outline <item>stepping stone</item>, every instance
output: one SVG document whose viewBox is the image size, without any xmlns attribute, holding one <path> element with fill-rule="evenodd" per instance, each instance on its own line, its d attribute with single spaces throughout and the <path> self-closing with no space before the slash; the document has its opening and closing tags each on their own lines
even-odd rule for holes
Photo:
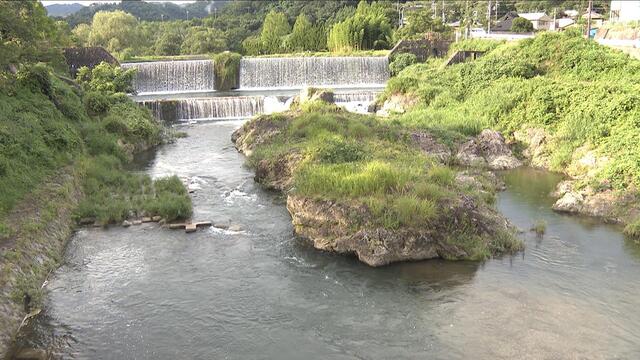
<svg viewBox="0 0 640 360">
<path fill-rule="evenodd" d="M 152 222 L 152 218 L 150 217 L 143 217 L 142 220 L 143 223 L 147 223 Z"/>
<path fill-rule="evenodd" d="M 160 216 L 153 216 L 152 218 L 151 216 L 151 220 L 154 222 L 158 222 L 163 218 Z"/>
<path fill-rule="evenodd" d="M 140 220 L 135 220 L 131 223 L 134 225 L 141 225 L 142 223 L 142 221 Z"/>
<path fill-rule="evenodd" d="M 193 223 L 189 224 L 186 224 L 185 227 L 185 232 L 187 233 L 191 233 L 196 231 L 197 229 L 197 225 Z"/>
</svg>

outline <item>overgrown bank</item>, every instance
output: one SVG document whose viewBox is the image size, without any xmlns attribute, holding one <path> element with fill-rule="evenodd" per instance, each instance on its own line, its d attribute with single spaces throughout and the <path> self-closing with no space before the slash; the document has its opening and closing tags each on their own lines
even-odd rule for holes
<svg viewBox="0 0 640 360">
<path fill-rule="evenodd" d="M 310 239 L 316 248 L 341 253 L 352 253 L 368 265 L 377 266 L 397 261 L 434 258 L 459 259 L 483 259 L 497 254 L 519 250 L 522 245 L 514 236 L 508 223 L 492 206 L 495 186 L 490 175 L 485 173 L 461 174 L 441 161 L 432 148 L 426 149 L 423 144 L 438 141 L 430 133 L 411 133 L 398 124 L 384 124 L 372 117 L 346 113 L 333 106 L 316 101 L 301 104 L 301 109 L 286 113 L 259 117 L 247 123 L 233 135 L 236 147 L 248 156 L 248 163 L 256 169 L 256 180 L 268 187 L 284 192 L 297 234 Z"/>
<path fill-rule="evenodd" d="M 48 273 L 56 267 L 69 234 L 80 219 L 101 225 L 118 223 L 128 218 L 146 215 L 157 215 L 169 220 L 188 217 L 191 213 L 191 201 L 183 184 L 176 177 L 152 181 L 148 176 L 129 173 L 123 167 L 135 152 L 158 145 L 170 137 L 162 125 L 154 120 L 148 110 L 139 107 L 124 94 L 132 74 L 106 64 L 100 65 L 92 71 L 81 71 L 77 84 L 57 74 L 46 64 L 19 64 L 17 72 L 3 72 L 0 81 L 0 159 L 0 300 L 0 356 L 4 356 L 12 337 L 26 313 L 39 307 L 42 296 L 42 284 Z"/>
<path fill-rule="evenodd" d="M 390 117 L 412 128 L 430 130 L 448 134 L 474 135 L 487 128 L 500 130 L 532 165 L 568 174 L 572 180 L 561 184 L 557 193 L 559 199 L 555 206 L 557 210 L 594 215 L 625 223 L 632 222 L 639 214 L 637 189 L 640 184 L 640 133 L 640 100 L 639 96 L 640 62 L 620 52 L 599 45 L 572 33 L 543 33 L 534 38 L 515 43 L 484 46 L 490 52 L 478 60 L 443 68 L 440 62 L 412 65 L 389 82 L 384 99 L 404 103 L 406 113 Z M 469 44 L 476 47 L 483 44 Z"/>
</svg>

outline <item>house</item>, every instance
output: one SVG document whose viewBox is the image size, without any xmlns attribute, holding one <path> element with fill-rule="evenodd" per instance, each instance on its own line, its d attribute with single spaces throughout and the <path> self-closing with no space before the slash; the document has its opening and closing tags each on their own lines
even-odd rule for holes
<svg viewBox="0 0 640 360">
<path fill-rule="evenodd" d="M 561 18 L 555 20 L 555 25 L 552 30 L 558 31 L 562 31 L 567 29 L 569 27 L 576 24 L 575 20 L 570 18 Z"/>
<path fill-rule="evenodd" d="M 615 22 L 621 22 L 640 21 L 640 1 L 624 0 L 626 1 L 611 1 L 610 12 L 610 21 Z"/>
<path fill-rule="evenodd" d="M 535 12 L 533 13 L 519 13 L 518 16 L 522 17 L 530 21 L 533 25 L 534 30 L 548 30 L 552 27 L 553 19 L 543 12 Z"/>
<path fill-rule="evenodd" d="M 591 26 L 594 27 L 598 27 L 602 26 L 604 19 L 604 17 L 600 14 L 594 11 L 591 11 Z M 589 17 L 589 13 L 586 13 L 582 15 L 582 19 L 583 19 L 587 20 Z"/>
<path fill-rule="evenodd" d="M 510 32 L 511 30 L 513 20 L 518 17 L 518 13 L 514 11 L 510 11 L 497 21 L 497 22 L 491 29 L 492 32 Z"/>
<path fill-rule="evenodd" d="M 575 20 L 578 18 L 579 14 L 580 13 L 576 10 L 565 10 L 564 13 L 565 16 L 574 20 Z"/>
</svg>

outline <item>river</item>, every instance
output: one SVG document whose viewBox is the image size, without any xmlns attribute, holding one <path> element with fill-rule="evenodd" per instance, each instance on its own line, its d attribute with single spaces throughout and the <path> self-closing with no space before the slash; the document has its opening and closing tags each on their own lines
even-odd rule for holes
<svg viewBox="0 0 640 360">
<path fill-rule="evenodd" d="M 484 262 L 426 261 L 371 268 L 352 258 L 320 252 L 293 236 L 289 216 L 282 200 L 253 183 L 253 172 L 243 166 L 244 158 L 233 147 L 229 135 L 242 121 L 200 123 L 183 129 L 190 135 L 139 159 L 140 169 L 154 176 L 178 174 L 197 188 L 193 196 L 195 218 L 239 225 L 242 231 L 208 229 L 192 234 L 162 229 L 152 223 L 125 228 L 79 229 L 68 244 L 62 266 L 48 279 L 48 294 L 42 315 L 20 336 L 19 345 L 52 349 L 57 357 L 77 359 L 506 359 L 640 359 L 640 246 L 622 236 L 619 228 L 588 219 L 560 215 L 551 211 L 549 194 L 560 177 L 531 169 L 520 169 L 503 174 L 508 190 L 499 195 L 497 207 L 517 225 L 527 230 L 535 219 L 544 219 L 548 225 L 543 238 L 525 231 L 526 252 Z"/>
</svg>

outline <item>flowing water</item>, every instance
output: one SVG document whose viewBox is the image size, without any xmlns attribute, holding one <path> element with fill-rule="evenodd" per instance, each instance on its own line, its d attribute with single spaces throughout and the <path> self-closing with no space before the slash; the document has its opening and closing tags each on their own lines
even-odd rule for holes
<svg viewBox="0 0 640 360">
<path fill-rule="evenodd" d="M 230 134 L 242 121 L 201 123 L 184 129 L 190 135 L 139 159 L 139 168 L 153 176 L 179 174 L 194 188 L 195 218 L 240 225 L 241 231 L 208 229 L 192 234 L 162 229 L 149 223 L 129 228 L 80 229 L 70 241 L 61 267 L 50 277 L 44 312 L 19 340 L 20 345 L 51 348 L 60 357 L 79 359 L 507 359 L 638 359 L 640 350 L 640 245 L 623 238 L 618 228 L 587 219 L 560 215 L 551 211 L 549 193 L 559 179 L 556 175 L 524 168 L 503 174 L 509 189 L 499 196 L 497 207 L 522 229 L 528 229 L 536 218 L 547 221 L 547 232 L 542 238 L 525 231 L 526 252 L 484 262 L 450 262 L 435 260 L 371 268 L 352 258 L 317 251 L 293 235 L 290 218 L 281 199 L 255 185 L 252 171 L 242 166 L 244 159 L 231 145 Z"/>
<path fill-rule="evenodd" d="M 136 69 L 136 75 L 134 79 L 134 88 L 136 92 L 141 94 L 150 93 L 179 93 L 190 92 L 213 91 L 215 86 L 214 64 L 212 60 L 186 60 L 182 61 L 162 61 L 131 63 L 126 63 L 122 64 L 122 68 L 132 68 Z"/>
<path fill-rule="evenodd" d="M 336 87 L 345 86 L 349 87 L 377 85 L 386 83 L 389 76 L 387 57 L 291 57 L 287 58 L 242 58 L 240 65 L 240 89 L 249 89 L 298 88 L 308 85 L 313 86 L 329 86 Z"/>
</svg>

